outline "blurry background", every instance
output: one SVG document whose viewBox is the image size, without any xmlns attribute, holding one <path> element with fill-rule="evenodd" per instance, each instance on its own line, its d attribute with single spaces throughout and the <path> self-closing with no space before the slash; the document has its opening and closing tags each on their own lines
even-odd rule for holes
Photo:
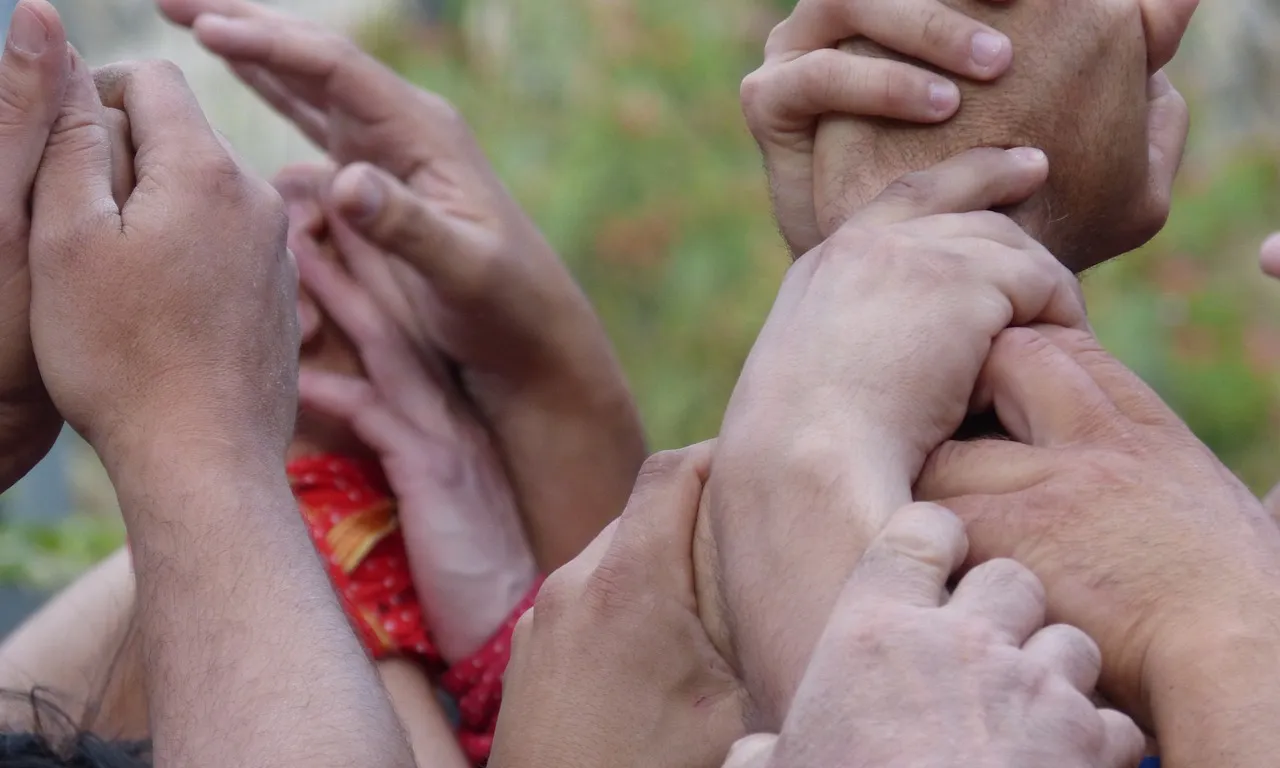
<svg viewBox="0 0 1280 768">
<path fill-rule="evenodd" d="M 405 76 L 452 99 L 467 116 L 503 177 L 546 232 L 597 304 L 627 367 L 655 448 L 683 445 L 714 435 L 735 377 L 770 303 L 787 260 L 771 221 L 760 159 L 738 113 L 738 82 L 759 62 L 763 40 L 794 0 L 284 0 L 273 3 L 348 30 Z M 1109 347 L 1157 388 L 1212 448 L 1260 494 L 1280 477 L 1280 286 L 1263 279 L 1256 266 L 1257 245 L 1272 226 L 1280 229 L 1280 131 L 1274 87 L 1280 80 L 1280 1 L 1218 0 L 1202 10 L 1173 70 L 1191 104 L 1196 124 L 1171 223 L 1153 245 L 1090 274 L 1085 280 L 1094 324 Z M 0 624 L 122 542 L 111 492 L 92 456 L 70 436 L 48 462 L 0 502 Z M 163 26 L 148 0 L 53 0 L 65 12 L 74 41 L 91 61 L 161 56 L 181 63 L 218 125 L 264 174 L 314 152 L 178 31 Z M 12 1 L 0 0 L 0 25 Z"/>
</svg>

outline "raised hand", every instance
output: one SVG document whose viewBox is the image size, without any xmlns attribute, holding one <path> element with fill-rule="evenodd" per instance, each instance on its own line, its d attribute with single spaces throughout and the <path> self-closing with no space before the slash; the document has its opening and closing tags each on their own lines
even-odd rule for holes
<svg viewBox="0 0 1280 768">
<path fill-rule="evenodd" d="M 700 604 L 721 650 L 736 652 L 764 728 L 776 731 L 845 576 L 894 511 L 911 500 L 911 485 L 930 452 L 954 433 L 966 416 L 973 387 L 994 337 L 1008 326 L 1049 319 L 1067 326 L 1084 325 L 1084 313 L 1075 279 L 1043 248 L 1005 216 L 986 210 L 1026 198 L 1043 183 L 1048 170 L 1044 155 L 1033 150 L 984 149 L 963 154 L 928 171 L 905 177 L 853 217 L 838 233 L 793 264 L 735 390 L 723 424 L 705 519 L 715 551 L 699 571 Z"/>
<path fill-rule="evenodd" d="M 672 766 L 676 768 L 714 768 L 724 759 L 732 743 L 743 735 L 744 694 L 731 668 L 716 651 L 699 620 L 691 556 L 700 496 L 710 468 L 713 445 L 708 442 L 679 451 L 656 454 L 645 463 L 626 511 L 579 556 L 547 579 L 534 606 L 517 625 L 491 763 L 494 768 L 553 765 L 569 768 Z"/>
<path fill-rule="evenodd" d="M 967 765 L 1052 765 L 1067 768 L 1132 768 L 1144 752 L 1144 737 L 1132 720 L 1117 711 L 1097 709 L 1090 699 L 1102 664 L 1098 648 L 1081 630 L 1065 625 L 1045 626 L 1044 589 L 1031 571 L 1011 560 L 991 560 L 968 572 L 949 597 L 945 585 L 964 560 L 967 547 L 963 526 L 949 510 L 919 503 L 899 510 L 864 555 L 837 601 L 779 737 L 755 736 L 739 744 L 725 768 L 822 768 L 833 765 L 927 768 Z"/>
<path fill-rule="evenodd" d="M 109 462 L 117 449 L 148 443 L 156 435 L 175 430 L 216 452 L 282 459 L 294 422 L 298 332 L 294 304 L 296 272 L 284 244 L 286 223 L 279 197 L 269 184 L 244 171 L 209 126 L 179 72 L 168 63 L 123 66 L 98 73 L 105 100 L 128 110 L 137 183 L 122 207 L 114 202 L 112 145 L 106 115 L 89 72 L 79 62 L 36 181 L 32 225 L 32 330 L 41 372 L 60 411 Z"/>
<path fill-rule="evenodd" d="M 0 62 L 0 165 L 6 170 L 0 180 L 0 410 L 0 489 L 7 489 L 42 458 L 55 441 L 62 423 L 42 383 L 32 348 L 29 314 L 31 291 L 28 256 L 32 191 L 40 161 L 61 107 L 71 61 L 65 31 L 56 10 L 45 0 L 24 0 L 15 7 L 4 52 Z"/>
<path fill-rule="evenodd" d="M 1013 46 L 1004 34 L 953 9 L 940 0 L 867 0 L 800 0 L 790 16 L 773 30 L 765 44 L 765 63 L 742 81 L 741 98 L 747 122 L 761 148 L 768 171 L 775 214 L 783 236 L 795 257 L 818 245 L 823 238 L 814 204 L 814 148 L 819 118 L 830 113 L 890 118 L 916 123 L 936 123 L 951 118 L 960 106 L 960 90 L 952 80 L 922 67 L 888 59 L 850 54 L 836 48 L 846 38 L 865 38 L 957 76 L 986 81 L 1002 75 L 1013 61 Z"/>
<path fill-rule="evenodd" d="M 1268 729 L 1256 727 L 1280 711 L 1278 687 L 1280 643 L 1273 632 L 1280 615 L 1280 532 L 1253 496 L 1138 377 L 1105 352 L 1087 331 L 1047 327 L 1009 330 L 996 340 L 979 384 L 978 405 L 992 404 L 1013 440 L 945 443 L 931 458 L 919 481 L 917 495 L 948 505 L 967 523 L 973 560 L 1010 556 L 1026 564 L 1046 585 L 1050 618 L 1078 625 L 1099 643 L 1105 664 L 1100 687 L 1109 699 L 1154 726 L 1164 758 L 1172 765 L 1251 765 L 1280 746 Z"/>
<path fill-rule="evenodd" d="M 302 405 L 347 426 L 357 438 L 378 454 L 397 502 L 415 588 L 441 655 L 451 664 L 472 655 L 496 632 L 534 585 L 538 570 L 523 533 L 513 493 L 489 435 L 441 367 L 423 359 L 432 352 L 415 348 L 385 310 L 338 265 L 322 258 L 314 241 L 298 235 L 293 240 L 303 287 L 356 346 L 366 378 L 303 369 L 298 383 Z M 363 251 L 347 254 L 348 260 L 386 258 L 366 244 Z"/>
<path fill-rule="evenodd" d="M 534 537 L 532 544 L 543 569 L 553 569 L 571 558 L 621 510 L 645 452 L 642 432 L 629 390 L 598 318 L 552 249 L 500 182 L 459 114 L 443 99 L 412 86 L 344 38 L 247 0 L 159 0 L 160 7 L 174 22 L 192 27 L 200 43 L 227 60 L 239 76 L 329 153 L 331 160 L 346 167 L 332 185 L 331 204 L 353 230 L 399 259 L 392 280 L 361 279 L 382 306 L 391 307 L 413 340 L 429 339 L 460 367 L 464 387 L 493 428 L 531 531 L 557 531 L 555 538 Z"/>
</svg>

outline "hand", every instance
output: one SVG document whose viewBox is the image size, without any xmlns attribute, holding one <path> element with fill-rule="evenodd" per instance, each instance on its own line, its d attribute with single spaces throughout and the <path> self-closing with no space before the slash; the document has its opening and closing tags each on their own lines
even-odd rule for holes
<svg viewBox="0 0 1280 768">
<path fill-rule="evenodd" d="M 1213 739 L 1203 729 L 1216 718 L 1249 712 L 1250 727 L 1280 707 L 1261 705 L 1277 688 L 1269 683 L 1276 657 L 1277 579 L 1280 575 L 1280 533 L 1257 501 L 1137 376 L 1107 354 L 1086 331 L 1047 328 L 1007 330 L 995 343 L 980 382 L 979 404 L 993 403 L 1002 424 L 1017 441 L 948 442 L 934 454 L 919 481 L 917 496 L 947 504 L 966 522 L 972 544 L 971 560 L 1010 556 L 1031 567 L 1047 588 L 1050 618 L 1079 626 L 1099 642 L 1103 655 L 1102 691 L 1115 703 L 1153 724 L 1171 765 L 1248 765 L 1225 757 L 1265 736 L 1262 730 L 1239 739 Z M 1201 761 L 1177 752 L 1190 739 Z M 1204 690 L 1189 690 L 1188 678 L 1207 677 Z M 1244 679 L 1216 674 L 1229 665 Z"/>
<path fill-rule="evenodd" d="M 343 38 L 246 0 L 157 0 L 173 21 L 193 27 L 199 42 L 229 61 L 234 71 L 342 165 L 349 165 L 332 185 L 331 202 L 353 230 L 402 260 L 380 276 L 357 275 L 382 306 L 391 307 L 413 340 L 429 339 L 460 367 L 464 386 L 491 426 L 515 486 L 540 565 L 548 571 L 571 559 L 621 510 L 645 452 L 642 429 L 627 384 L 597 316 L 553 250 L 497 178 L 460 115 L 441 98 L 414 87 Z"/>
<path fill-rule="evenodd" d="M 815 146 L 815 195 L 821 232 L 830 233 L 894 178 L 976 146 L 1036 146 L 1047 152 L 1053 169 L 1049 181 L 1038 194 L 1010 209 L 1010 215 L 1076 272 L 1139 246 L 1159 231 L 1168 217 L 1172 183 L 1180 164 L 1188 125 L 1186 104 L 1160 72 L 1150 75 L 1144 33 L 1143 0 L 1098 1 L 1063 4 L 1025 0 L 997 9 L 984 0 L 956 0 L 952 3 L 972 16 L 998 26 L 1021 52 L 1018 67 L 994 83 L 961 84 L 965 108 L 944 126 L 924 127 L 837 114 L 823 119 Z M 861 39 L 841 46 L 851 52 L 899 59 L 898 55 Z M 1157 4 L 1183 0 L 1151 0 Z"/>
<path fill-rule="evenodd" d="M 517 624 L 491 763 L 494 768 L 553 765 L 569 768 L 666 766 L 696 768 L 719 766 L 733 741 L 743 735 L 741 688 L 729 667 L 713 647 L 698 617 L 690 555 L 701 492 L 710 466 L 712 444 L 706 443 L 679 451 L 656 454 L 645 463 L 626 511 L 577 558 L 547 578 L 533 608 Z"/>
<path fill-rule="evenodd" d="M 757 727 L 776 731 L 845 577 L 893 511 L 911 500 L 911 485 L 929 453 L 959 428 L 992 339 L 1006 327 L 1051 317 L 1068 327 L 1085 324 L 1076 281 L 1049 253 L 1004 216 L 985 210 L 1026 198 L 1044 182 L 1047 170 L 1043 155 L 1031 150 L 976 150 L 899 181 L 851 219 L 834 237 L 796 262 L 785 279 L 772 312 L 744 368 L 724 419 L 706 519 L 715 551 L 699 574 L 700 603 L 712 634 L 724 651 L 735 650 L 761 719 Z M 742 619 L 732 627 L 705 612 Z"/>
<path fill-rule="evenodd" d="M 44 0 L 22 0 L 14 10 L 7 44 L 0 62 L 0 163 L 6 171 L 0 181 L 0 308 L 0 429 L 0 490 L 7 489 L 29 471 L 47 453 L 63 425 L 42 383 L 32 348 L 29 315 L 31 284 L 28 262 L 32 189 L 42 154 L 59 111 L 68 78 L 69 58 L 65 31 L 57 12 Z"/>
<path fill-rule="evenodd" d="M 338 266 L 324 259 L 311 238 L 297 233 L 292 239 L 303 287 L 356 346 L 368 380 L 303 368 L 298 385 L 303 405 L 346 426 L 363 443 L 378 454 L 399 508 L 399 519 L 411 561 L 410 570 L 432 634 L 444 659 L 451 664 L 468 657 L 484 645 L 525 597 L 536 581 L 537 569 L 523 533 L 513 494 L 488 434 L 446 378 L 443 367 L 429 367 L 385 311 Z M 348 257 L 375 259 L 382 255 L 367 248 Z"/>
<path fill-rule="evenodd" d="M 1011 560 L 991 560 L 967 574 L 948 600 L 946 583 L 965 557 L 967 546 L 962 524 L 945 509 L 921 503 L 898 511 L 864 556 L 840 596 L 779 737 L 755 737 L 737 747 L 726 768 L 821 768 L 830 765 L 928 768 L 964 765 L 1048 765 L 1084 768 L 1132 768 L 1143 755 L 1144 737 L 1132 720 L 1118 712 L 1098 709 L 1089 701 L 1101 664 L 1098 648 L 1083 632 L 1064 624 L 1042 628 L 1045 617 L 1044 589 L 1032 573 Z"/>
<path fill-rule="evenodd" d="M 843 40 L 860 36 L 955 75 L 986 82 L 1002 75 L 1014 59 L 1011 41 L 1003 34 L 952 9 L 939 0 L 913 0 L 909 2 L 830 0 L 800 0 L 789 18 L 774 28 L 765 45 L 765 64 L 742 80 L 741 97 L 746 120 L 765 157 L 775 214 L 784 238 L 795 257 L 817 246 L 823 239 L 814 205 L 814 143 L 820 116 L 835 113 L 891 118 L 916 123 L 937 123 L 952 117 L 960 105 L 960 90 L 953 81 L 922 67 L 883 58 L 850 55 L 835 48 Z"/>
<path fill-rule="evenodd" d="M 295 415 L 298 331 L 295 313 L 296 276 L 284 244 L 286 224 L 278 194 L 266 183 L 243 170 L 209 126 L 176 66 L 164 63 L 122 65 L 99 73 L 106 103 L 123 109 L 129 118 L 137 184 L 121 208 L 112 199 L 112 151 L 106 115 L 88 68 L 77 60 L 36 181 L 32 225 L 32 335 L 42 375 L 59 410 L 103 456 L 110 469 L 118 451 L 155 445 L 164 437 L 180 436 L 224 457 L 235 455 L 241 464 L 281 465 Z"/>
</svg>

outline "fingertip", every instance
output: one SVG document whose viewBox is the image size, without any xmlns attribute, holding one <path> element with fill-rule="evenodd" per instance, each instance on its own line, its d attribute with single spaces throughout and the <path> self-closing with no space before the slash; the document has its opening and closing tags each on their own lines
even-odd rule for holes
<svg viewBox="0 0 1280 768">
<path fill-rule="evenodd" d="M 1265 240 L 1260 249 L 1260 262 L 1263 273 L 1275 278 L 1280 278 L 1280 233 L 1274 233 Z"/>
<path fill-rule="evenodd" d="M 1013 57 L 1013 48 L 1011 40 L 1004 34 L 992 29 L 983 29 L 974 34 L 970 42 L 970 57 L 972 64 L 972 73 L 977 79 L 989 80 L 1000 76 L 1010 67 Z"/>
<path fill-rule="evenodd" d="M 6 49 L 21 57 L 31 59 L 47 56 L 60 58 L 67 42 L 65 29 L 57 10 L 46 0 L 20 0 L 13 10 L 9 26 Z"/>
<path fill-rule="evenodd" d="M 355 163 L 341 170 L 333 180 L 330 195 L 333 207 L 341 216 L 357 226 L 366 225 L 375 220 L 382 211 L 387 199 L 386 185 L 378 169 L 366 163 Z"/>
</svg>

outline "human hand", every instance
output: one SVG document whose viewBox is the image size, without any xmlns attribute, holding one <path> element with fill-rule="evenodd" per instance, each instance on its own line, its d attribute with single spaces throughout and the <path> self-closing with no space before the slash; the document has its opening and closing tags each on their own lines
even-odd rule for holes
<svg viewBox="0 0 1280 768">
<path fill-rule="evenodd" d="M 243 170 L 207 122 L 178 69 L 169 63 L 127 64 L 98 72 L 105 103 L 123 110 L 129 119 L 137 183 L 122 207 L 113 202 L 112 148 L 105 109 L 88 68 L 77 60 L 36 181 L 32 222 L 32 335 L 40 370 L 59 411 L 98 450 L 110 470 L 121 452 L 157 449 L 169 437 L 241 464 L 280 465 L 292 430 L 295 409 L 298 333 L 295 312 L 296 276 L 284 242 L 286 223 L 278 196 L 267 183 Z"/>
<path fill-rule="evenodd" d="M 1048 154 L 1053 172 L 1041 192 L 1011 208 L 1009 214 L 1076 272 L 1139 246 L 1160 230 L 1168 216 L 1172 183 L 1181 161 L 1188 125 L 1186 104 L 1161 73 L 1149 73 L 1142 1 L 1060 3 L 1026 0 L 997 8 L 984 0 L 952 0 L 952 5 L 1003 30 L 1019 53 L 1015 68 L 992 84 L 960 82 L 964 107 L 953 119 L 940 126 L 918 126 L 836 114 L 823 119 L 815 147 L 815 197 L 821 231 L 829 234 L 892 179 L 975 146 L 1037 146 Z M 899 55 L 861 39 L 841 46 L 850 52 L 900 59 Z"/>
<path fill-rule="evenodd" d="M 499 768 L 551 765 L 588 768 L 599 766 L 699 768 L 719 766 L 734 740 L 743 736 L 742 711 L 744 696 L 733 672 L 714 648 L 698 616 L 691 553 L 700 496 L 710 468 L 711 442 L 678 451 L 655 454 L 645 463 L 626 511 L 573 561 L 547 578 L 533 607 L 518 623 L 504 683 L 504 696 L 490 765 Z"/>
<path fill-rule="evenodd" d="M 1277 579 L 1280 575 L 1280 533 L 1252 495 L 1138 377 L 1105 352 L 1087 331 L 1048 328 L 1007 330 L 995 343 L 980 382 L 978 403 L 993 403 L 1001 422 L 1016 441 L 949 442 L 938 449 L 919 479 L 917 497 L 940 500 L 967 522 L 973 561 L 1010 556 L 1031 567 L 1047 588 L 1050 619 L 1078 625 L 1100 644 L 1104 661 L 1101 691 L 1125 710 L 1153 724 L 1170 765 L 1248 765 L 1227 758 L 1264 735 L 1258 732 L 1231 739 L 1211 738 L 1204 729 L 1218 718 L 1246 716 L 1252 729 L 1263 714 L 1280 711 L 1276 703 L 1264 707 L 1274 664 Z"/>
<path fill-rule="evenodd" d="M 910 501 L 913 480 L 930 452 L 953 434 L 965 418 L 974 385 L 993 338 L 1007 327 L 1050 317 L 1067 327 L 1085 324 L 1076 281 L 1054 258 L 1006 217 L 986 210 L 1024 199 L 1043 183 L 1047 170 L 1043 155 L 1033 151 L 985 149 L 970 152 L 899 181 L 856 215 L 831 239 L 793 264 L 734 392 L 723 423 L 705 521 L 714 550 L 699 571 L 700 603 L 712 634 L 724 652 L 735 651 L 762 720 L 758 728 L 776 731 L 845 577 L 892 512 Z M 730 617 L 752 617 L 733 626 Z"/>
<path fill-rule="evenodd" d="M 739 744 L 724 768 L 821 768 L 827 766 L 939 768 L 960 765 L 1048 765 L 1084 768 L 1133 768 L 1144 753 L 1144 736 L 1131 719 L 1116 711 L 1098 709 L 1089 701 L 1102 664 L 1097 646 L 1081 630 L 1065 625 L 1045 626 L 1044 589 L 1031 571 L 1011 560 L 992 560 L 967 573 L 948 599 L 946 583 L 965 558 L 967 544 L 962 523 L 946 509 L 918 503 L 899 510 L 864 555 L 842 591 L 779 736 L 756 736 Z"/>
<path fill-rule="evenodd" d="M 388 313 L 339 266 L 322 258 L 313 239 L 297 232 L 291 240 L 304 289 L 355 345 L 365 372 L 365 379 L 303 368 L 298 383 L 302 405 L 342 424 L 378 455 L 398 504 L 400 524 L 409 556 L 411 575 L 433 637 L 445 661 L 452 664 L 473 654 L 497 631 L 532 588 L 538 572 L 523 533 L 513 493 L 486 430 L 450 382 L 445 367 L 429 364 L 400 330 Z M 370 259 L 383 257 L 368 246 L 347 259 Z"/>
<path fill-rule="evenodd" d="M 30 314 L 31 283 L 28 258 L 31 225 L 29 210 L 37 170 L 62 102 L 67 82 L 70 58 L 64 27 L 55 9 L 44 0 L 23 0 L 14 9 L 7 43 L 0 64 L 0 163 L 6 171 L 0 181 L 0 308 L 0 396 L 0 489 L 7 489 L 29 471 L 51 448 L 63 424 L 41 380 L 31 343 Z"/>
<path fill-rule="evenodd" d="M 824 239 L 814 205 L 814 145 L 820 116 L 835 113 L 891 118 L 916 123 L 937 123 L 952 117 L 960 106 L 960 90 L 950 78 L 919 66 L 883 58 L 854 55 L 836 49 L 840 42 L 854 37 L 866 38 L 947 73 L 980 81 L 996 79 L 1007 70 L 1013 59 L 1013 47 L 1006 35 L 949 7 L 941 0 L 913 0 L 909 2 L 830 0 L 800 0 L 789 17 L 772 31 L 765 45 L 765 63 L 742 81 L 741 96 L 746 121 L 763 152 L 776 217 L 783 236 L 794 257 L 809 251 Z"/>
<path fill-rule="evenodd" d="M 332 186 L 329 201 L 352 230 L 396 257 L 380 275 L 356 275 L 384 307 L 391 307 L 411 338 L 436 344 L 460 369 L 464 387 L 493 428 L 498 448 L 508 466 L 540 565 L 548 571 L 568 561 L 622 509 L 645 452 L 642 429 L 625 379 L 597 316 L 553 250 L 499 180 L 458 112 L 439 96 L 419 90 L 346 40 L 311 24 L 245 0 L 157 0 L 161 8 L 174 22 L 192 27 L 200 43 L 227 60 L 238 75 L 345 167 Z"/>
</svg>

